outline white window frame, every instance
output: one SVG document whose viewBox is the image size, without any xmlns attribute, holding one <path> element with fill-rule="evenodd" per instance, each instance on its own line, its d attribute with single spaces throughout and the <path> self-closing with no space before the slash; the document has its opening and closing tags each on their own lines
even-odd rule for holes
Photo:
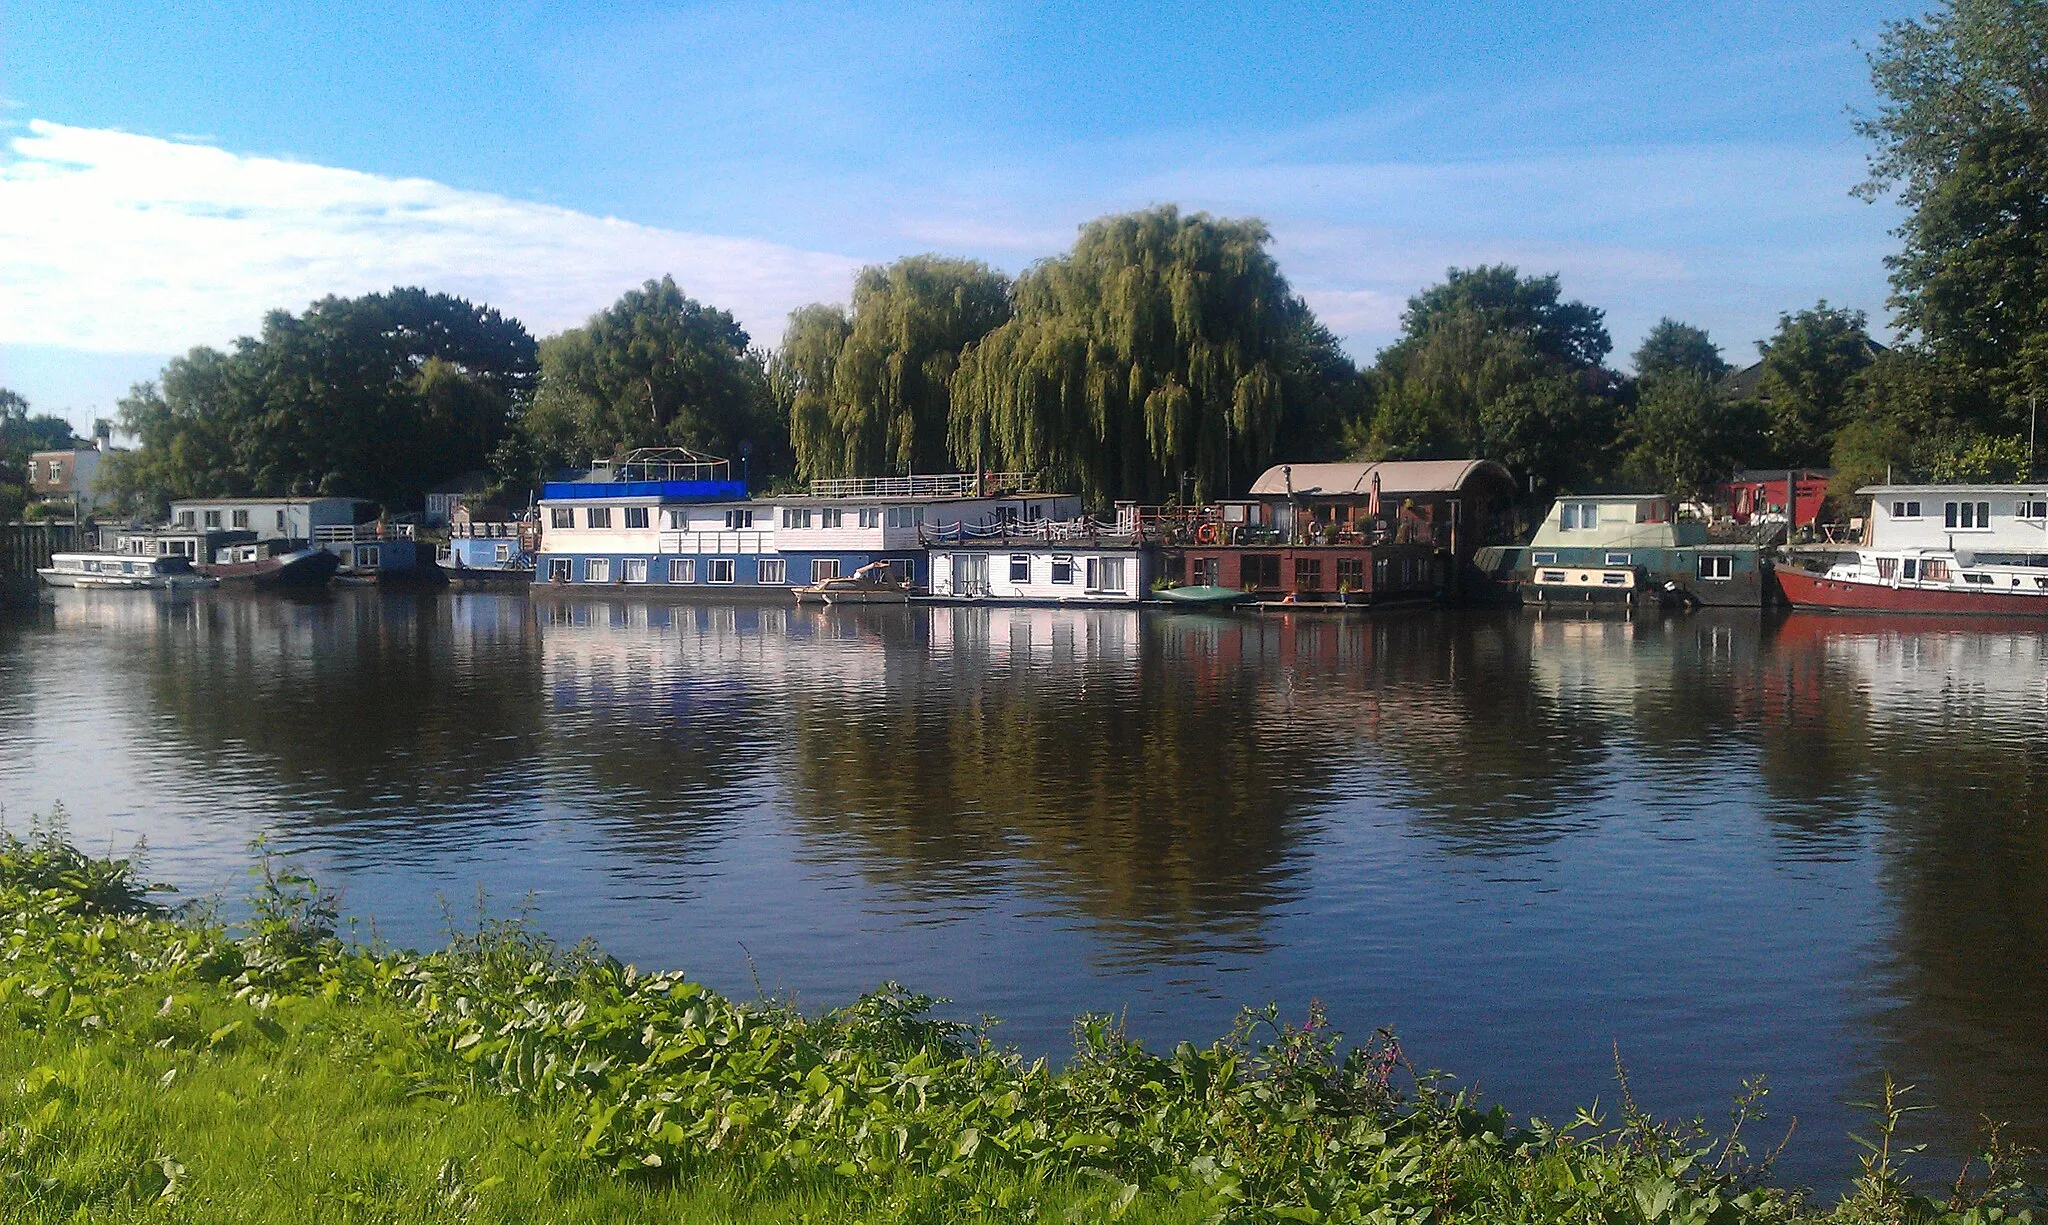
<svg viewBox="0 0 2048 1225">
<path fill-rule="evenodd" d="M 781 558 L 760 558 L 757 562 L 757 573 L 756 584 L 761 585 L 787 585 L 787 561 Z"/>
<path fill-rule="evenodd" d="M 381 564 L 381 546 L 374 544 L 357 545 L 355 549 L 355 567 L 363 569 L 372 569 L 379 568 Z"/>
<path fill-rule="evenodd" d="M 811 510 L 807 508 L 798 508 L 784 507 L 782 513 L 782 528 L 796 530 L 810 529 L 811 525 Z"/>
<path fill-rule="evenodd" d="M 838 558 L 816 558 L 811 561 L 811 583 L 816 583 L 840 577 L 840 562 Z"/>
<path fill-rule="evenodd" d="M 644 584 L 648 581 L 648 561 L 644 558 L 625 558 L 622 563 L 622 578 L 624 582 Z"/>
<path fill-rule="evenodd" d="M 231 524 L 236 529 L 247 529 L 250 524 L 250 512 L 246 509 L 236 509 L 231 512 Z"/>
<path fill-rule="evenodd" d="M 668 570 L 668 582 L 680 584 L 694 584 L 695 580 L 695 558 L 678 558 L 670 560 Z"/>
<path fill-rule="evenodd" d="M 1632 553 L 1624 551 L 1610 551 L 1605 553 L 1604 566 L 1632 566 Z"/>
<path fill-rule="evenodd" d="M 591 583 L 607 583 L 611 581 L 611 567 L 609 558 L 593 558 L 585 559 L 585 581 Z"/>
<path fill-rule="evenodd" d="M 1031 556 L 1027 554 L 1010 554 L 1008 560 L 1008 580 L 1012 583 L 1028 584 L 1031 580 Z"/>
<path fill-rule="evenodd" d="M 1892 517 L 1896 520 L 1922 518 L 1922 503 L 1916 500 L 1900 500 L 1892 502 Z"/>
<path fill-rule="evenodd" d="M 574 507 L 550 507 L 550 530 L 574 530 Z"/>
<path fill-rule="evenodd" d="M 494 545 L 494 560 L 500 563 L 509 562 L 511 555 L 511 546 L 509 542 L 499 542 Z"/>
<path fill-rule="evenodd" d="M 688 523 L 687 512 L 682 510 L 671 510 L 666 513 L 669 530 L 686 530 Z"/>
<path fill-rule="evenodd" d="M 1092 556 L 1086 559 L 1086 590 L 1093 592 L 1122 594 L 1126 592 L 1125 581 L 1125 561 L 1124 557 Z M 1112 571 L 1115 577 L 1115 584 L 1111 584 L 1109 580 Z"/>
<path fill-rule="evenodd" d="M 754 512 L 752 508 L 732 508 L 724 511 L 724 519 L 726 530 L 741 530 L 752 529 L 754 522 Z"/>
<path fill-rule="evenodd" d="M 629 529 L 645 529 L 649 527 L 649 508 L 644 506 L 630 506 L 624 508 L 624 528 Z"/>
<path fill-rule="evenodd" d="M 843 508 L 822 508 L 819 513 L 820 517 L 820 527 L 826 529 L 837 529 L 843 527 Z"/>
<path fill-rule="evenodd" d="M 735 582 L 736 558 L 712 558 L 707 560 L 706 575 L 706 582 L 721 585 L 730 585 Z M 722 571 L 724 577 L 719 577 Z"/>
<path fill-rule="evenodd" d="M 221 527 L 222 522 L 220 509 L 204 511 L 204 525 L 211 530 Z"/>
<path fill-rule="evenodd" d="M 1058 585 L 1072 585 L 1074 581 L 1074 557 L 1069 554 L 1053 554 L 1051 565 L 1051 583 Z M 1064 568 L 1066 577 L 1062 578 L 1061 573 Z"/>
<path fill-rule="evenodd" d="M 1717 582 L 1733 580 L 1733 555 L 1721 554 L 1700 554 L 1696 563 L 1696 575 L 1699 580 Z"/>
<path fill-rule="evenodd" d="M 882 511 L 878 508 L 860 508 L 857 513 L 857 526 L 864 529 L 878 528 L 882 526 Z"/>
<path fill-rule="evenodd" d="M 550 582 L 573 582 L 573 558 L 550 558 L 548 565 L 548 576 Z"/>
<path fill-rule="evenodd" d="M 1555 566 L 1558 562 L 1557 554 L 1553 551 L 1533 552 L 1531 559 L 1532 565 L 1543 566 Z"/>
<path fill-rule="evenodd" d="M 885 523 L 889 529 L 904 529 L 918 526 L 920 517 L 918 508 L 914 507 L 888 507 Z"/>
</svg>

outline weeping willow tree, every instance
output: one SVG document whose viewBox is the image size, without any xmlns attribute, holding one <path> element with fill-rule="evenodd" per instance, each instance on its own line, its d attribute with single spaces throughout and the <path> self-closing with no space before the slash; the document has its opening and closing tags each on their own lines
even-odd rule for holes
<svg viewBox="0 0 2048 1225">
<path fill-rule="evenodd" d="M 800 474 L 810 478 L 934 471 L 947 467 L 951 385 L 961 350 L 1010 318 L 1009 282 L 1002 274 L 977 261 L 922 255 L 863 270 L 856 279 L 850 313 L 834 306 L 813 305 L 793 312 L 773 373 L 777 393 L 787 409 Z"/>
<path fill-rule="evenodd" d="M 1266 248 L 1270 235 L 1259 221 L 1217 219 L 1168 207 L 1096 220 L 1084 228 L 1071 253 L 1035 265 L 1014 286 L 1015 316 L 964 352 L 953 385 L 950 439 L 955 460 L 974 467 L 1047 471 L 1098 499 L 1125 497 L 1156 501 L 1186 488 L 1198 498 L 1240 490 L 1287 447 L 1288 458 L 1311 459 L 1337 445 L 1338 421 L 1357 378 L 1334 340 L 1293 293 Z"/>
</svg>

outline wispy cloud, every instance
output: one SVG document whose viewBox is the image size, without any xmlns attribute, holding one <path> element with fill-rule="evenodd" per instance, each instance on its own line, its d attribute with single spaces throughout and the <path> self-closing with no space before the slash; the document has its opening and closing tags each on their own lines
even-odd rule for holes
<svg viewBox="0 0 2048 1225">
<path fill-rule="evenodd" d="M 662 229 L 445 185 L 236 153 L 208 146 L 33 120 L 0 160 L 0 344 L 43 345 L 102 352 L 169 352 L 251 333 L 267 309 L 300 306 L 326 293 L 356 294 L 408 283 L 459 293 L 515 314 L 540 334 L 575 324 L 642 280 L 671 272 L 689 294 L 733 311 L 761 343 L 776 343 L 787 311 L 808 301 L 843 299 L 859 260 L 767 242 Z"/>
</svg>

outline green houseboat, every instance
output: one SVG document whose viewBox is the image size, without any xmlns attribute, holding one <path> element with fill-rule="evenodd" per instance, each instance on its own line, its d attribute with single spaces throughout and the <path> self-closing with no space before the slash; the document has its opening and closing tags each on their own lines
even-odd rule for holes
<svg viewBox="0 0 2048 1225">
<path fill-rule="evenodd" d="M 1497 601 L 1542 604 L 1578 604 L 1602 602 L 1680 606 L 1762 607 L 1768 587 L 1764 550 L 1751 543 L 1710 543 L 1705 525 L 1675 518 L 1669 497 L 1661 495 L 1600 495 L 1564 498 L 1554 503 L 1528 545 L 1482 548 L 1474 555 L 1475 587 Z"/>
</svg>

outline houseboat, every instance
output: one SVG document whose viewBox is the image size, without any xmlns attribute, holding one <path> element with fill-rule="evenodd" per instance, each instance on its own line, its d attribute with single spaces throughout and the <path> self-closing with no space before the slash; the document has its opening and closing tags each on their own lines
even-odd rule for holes
<svg viewBox="0 0 2048 1225">
<path fill-rule="evenodd" d="M 1538 604 L 1610 602 L 1689 606 L 1761 607 L 1765 603 L 1768 571 L 1762 551 L 1756 544 L 1712 544 L 1704 524 L 1675 518 L 1669 497 L 1653 494 L 1567 497 L 1555 501 L 1527 546 L 1485 548 L 1476 552 L 1472 566 L 1495 600 Z"/>
<path fill-rule="evenodd" d="M 1883 485 L 1857 491 L 1873 499 L 1862 545 L 1821 572 L 1782 565 L 1775 576 L 1788 604 L 1815 610 L 1986 615 L 2048 616 L 2048 485 L 1973 485 L 1921 486 Z"/>
<path fill-rule="evenodd" d="M 449 526 L 449 538 L 436 560 L 453 587 L 528 586 L 534 577 L 541 535 L 537 518 L 531 515 L 516 517 L 506 512 L 487 507 L 473 513 L 466 503 L 457 502 Z"/>
<path fill-rule="evenodd" d="M 1016 604 L 1137 605 L 1145 596 L 1156 573 L 1155 552 L 1131 526 L 1082 518 L 1015 523 L 1003 522 L 979 530 L 958 525 L 936 531 L 928 539 L 931 597 L 947 600 Z"/>
<path fill-rule="evenodd" d="M 315 528 L 312 546 L 335 556 L 334 581 L 347 585 L 366 585 L 400 583 L 441 583 L 443 576 L 431 557 L 422 554 L 415 523 L 379 521 Z"/>
<path fill-rule="evenodd" d="M 1481 541 L 1496 531 L 1516 489 L 1511 474 L 1493 460 L 1464 460 L 1275 465 L 1254 481 L 1247 498 L 1195 509 L 1119 508 L 1138 517 L 1140 529 L 1162 542 L 1162 575 L 1176 587 L 1239 588 L 1260 604 L 1296 607 L 1306 604 L 1382 606 L 1433 602 L 1458 597 L 1462 570 Z"/>
<path fill-rule="evenodd" d="M 50 566 L 36 571 L 45 584 L 54 587 L 112 590 L 179 589 L 212 587 L 216 580 L 195 572 L 187 558 L 178 554 L 152 557 L 113 553 L 58 553 L 52 555 Z"/>
<path fill-rule="evenodd" d="M 1038 492 L 1029 474 L 941 474 L 812 482 L 809 494 L 754 498 L 722 459 L 670 448 L 636 451 L 618 463 L 596 466 L 579 479 L 546 482 L 539 504 L 541 535 L 535 581 L 537 593 L 595 586 L 726 599 L 789 599 L 793 589 L 824 583 L 879 564 L 888 582 L 926 588 L 930 570 L 922 533 L 932 530 L 1073 517 L 1080 511 L 1077 496 Z"/>
</svg>

